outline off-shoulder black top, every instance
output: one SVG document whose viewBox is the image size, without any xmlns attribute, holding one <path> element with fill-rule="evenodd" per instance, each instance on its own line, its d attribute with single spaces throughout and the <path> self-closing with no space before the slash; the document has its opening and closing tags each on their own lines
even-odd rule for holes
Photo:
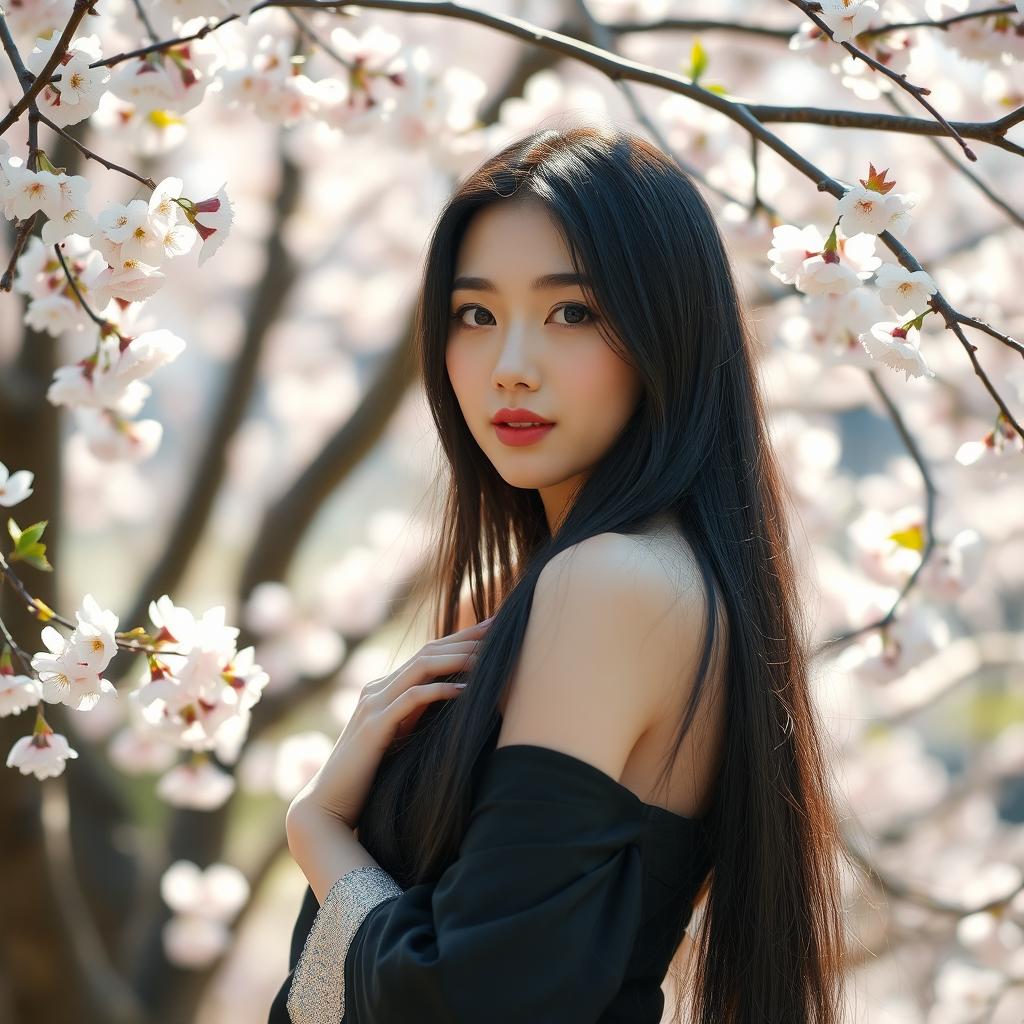
<svg viewBox="0 0 1024 1024">
<path fill-rule="evenodd" d="M 293 932 L 288 974 L 271 1007 L 268 1023 L 416 1024 L 659 1024 L 665 1002 L 660 986 L 690 917 L 692 902 L 712 863 L 704 822 L 640 800 L 632 790 L 589 762 L 542 745 L 512 744 L 496 748 L 486 756 L 469 823 L 457 857 L 435 882 L 415 885 L 403 891 L 382 869 L 357 869 L 338 880 L 321 907 L 308 886 Z"/>
</svg>

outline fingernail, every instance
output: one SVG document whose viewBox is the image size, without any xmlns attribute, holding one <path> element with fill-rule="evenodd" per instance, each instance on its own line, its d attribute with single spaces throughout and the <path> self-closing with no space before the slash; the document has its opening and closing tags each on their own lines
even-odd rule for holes
<svg viewBox="0 0 1024 1024">
<path fill-rule="evenodd" d="M 452 684 L 457 688 L 462 689 L 466 688 L 468 684 L 466 683 L 454 683 L 456 684 Z"/>
</svg>

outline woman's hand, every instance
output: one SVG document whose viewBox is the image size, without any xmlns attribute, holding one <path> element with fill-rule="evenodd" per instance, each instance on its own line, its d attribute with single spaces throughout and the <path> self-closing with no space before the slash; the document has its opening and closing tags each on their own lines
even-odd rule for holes
<svg viewBox="0 0 1024 1024">
<path fill-rule="evenodd" d="M 363 687 L 353 713 L 325 763 L 293 800 L 286 820 L 300 820 L 305 814 L 326 815 L 355 830 L 382 756 L 393 740 L 409 733 L 430 703 L 458 695 L 463 691 L 457 684 L 444 681 L 429 682 L 435 676 L 462 671 L 476 662 L 476 650 L 494 616 L 475 625 L 425 644 L 418 653 L 390 675 L 370 682 Z"/>
</svg>

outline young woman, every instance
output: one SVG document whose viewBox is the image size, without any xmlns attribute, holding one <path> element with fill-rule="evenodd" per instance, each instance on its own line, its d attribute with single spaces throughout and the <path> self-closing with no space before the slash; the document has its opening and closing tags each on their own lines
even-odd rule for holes
<svg viewBox="0 0 1024 1024">
<path fill-rule="evenodd" d="M 328 761 L 288 809 L 289 847 L 310 883 L 293 935 L 291 969 L 271 1009 L 270 1022 L 369 1024 L 659 1024 L 665 1003 L 661 985 L 700 899 L 700 927 L 679 993 L 699 1024 L 838 1024 L 843 936 L 837 822 L 808 688 L 805 624 L 798 612 L 783 492 L 730 266 L 711 212 L 690 180 L 659 150 L 624 129 L 587 125 L 538 131 L 502 149 L 462 183 L 440 213 L 427 254 L 416 324 L 425 388 L 451 474 L 433 585 L 436 639 L 390 676 L 368 684 Z"/>
</svg>

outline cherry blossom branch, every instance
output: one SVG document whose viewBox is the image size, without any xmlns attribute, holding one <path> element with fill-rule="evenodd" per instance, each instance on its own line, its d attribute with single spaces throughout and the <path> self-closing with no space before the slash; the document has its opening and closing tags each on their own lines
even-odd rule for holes
<svg viewBox="0 0 1024 1024">
<path fill-rule="evenodd" d="M 156 32 L 151 24 L 143 6 L 142 0 L 132 0 L 137 14 L 144 27 L 149 38 L 155 41 L 159 39 L 159 33 Z"/>
<path fill-rule="evenodd" d="M 325 40 L 296 13 L 290 10 L 286 12 L 301 34 L 305 36 L 341 66 L 351 71 L 353 64 L 335 49 L 330 43 Z"/>
<path fill-rule="evenodd" d="M 684 159 L 669 143 L 664 134 L 643 107 L 630 83 L 624 80 L 620 80 L 615 83 L 626 98 L 638 122 L 644 126 L 650 136 L 663 151 L 670 156 L 686 173 L 699 182 L 707 190 L 728 202 L 744 205 L 742 200 L 725 189 L 710 182 L 704 173 Z M 593 16 L 584 0 L 577 0 L 576 6 L 584 21 L 590 40 L 597 46 L 611 53 L 616 53 L 614 36 L 608 30 L 608 26 Z"/>
<path fill-rule="evenodd" d="M 889 896 L 923 907 L 936 913 L 962 918 L 971 914 L 1004 910 L 1016 895 L 1024 890 L 1024 881 L 1005 895 L 974 905 L 951 901 L 939 896 L 919 890 L 874 864 L 868 856 L 847 838 L 846 850 L 871 879 L 875 881 Z"/>
<path fill-rule="evenodd" d="M 0 122 L 0 137 L 16 123 L 46 85 L 75 35 L 79 25 L 86 14 L 90 12 L 93 0 L 75 0 L 74 7 L 61 35 L 45 65 L 37 76 Z M 10 37 L 4 16 L 0 13 L 0 25 L 4 34 L 3 45 L 13 64 L 17 49 Z M 20 80 L 26 85 L 24 74 L 29 74 L 22 64 L 19 70 L 18 64 L 14 64 L 18 74 Z"/>
<path fill-rule="evenodd" d="M 0 618 L 0 630 L 3 634 L 6 642 L 11 648 L 14 653 L 21 661 L 27 675 L 34 675 L 29 654 L 17 643 L 1 616 Z"/>
<path fill-rule="evenodd" d="M 985 632 L 959 637 L 923 662 L 913 666 L 919 678 L 927 681 L 926 686 L 916 685 L 910 698 L 904 699 L 902 703 L 890 698 L 890 704 L 874 719 L 888 726 L 897 726 L 929 709 L 986 670 L 996 667 L 1008 668 L 1024 664 L 1024 635 L 1007 630 Z M 898 681 L 887 689 L 888 694 L 900 694 Z"/>
<path fill-rule="evenodd" d="M 28 218 L 18 222 L 17 230 L 9 264 L 0 280 L 0 291 L 11 292 L 13 285 L 13 280 L 15 275 L 17 262 L 26 243 L 33 231 L 38 215 L 38 210 Z"/>
<path fill-rule="evenodd" d="M 797 32 L 799 28 L 774 27 L 740 21 L 716 19 L 666 17 L 647 21 L 616 21 L 606 23 L 608 30 L 615 35 L 630 33 L 639 33 L 669 31 L 701 32 L 712 31 L 751 35 L 757 38 L 768 38 L 786 42 Z"/>
<path fill-rule="evenodd" d="M 82 295 L 74 276 L 67 265 L 61 250 L 63 243 L 55 243 L 53 248 L 65 276 L 81 307 L 89 317 L 100 328 L 101 336 L 113 326 L 93 311 Z"/>
<path fill-rule="evenodd" d="M 948 133 L 937 122 L 911 116 L 849 110 L 748 103 L 746 107 L 761 123 L 811 123 L 833 128 L 869 129 L 915 135 L 945 137 Z M 985 122 L 948 122 L 963 137 L 985 142 L 1019 156 L 1024 156 L 1024 147 L 1005 138 L 1006 131 L 1024 118 L 1024 106 L 996 120 Z"/>
<path fill-rule="evenodd" d="M 12 290 L 17 261 L 34 229 L 38 216 L 38 211 L 34 211 L 27 219 L 18 222 L 10 259 L 7 267 L 0 281 L 0 291 L 10 292 Z M 5 17 L 0 12 L 0 40 L 19 79 L 26 88 L 31 84 L 32 76 L 25 66 L 13 38 L 10 33 Z M 33 170 L 36 165 L 34 147 L 37 142 L 37 120 L 40 116 L 34 99 L 27 102 L 30 113 L 29 130 L 29 158 L 27 166 Z"/>
<path fill-rule="evenodd" d="M 978 158 L 960 135 L 925 97 L 931 93 L 929 89 L 909 82 L 904 74 L 896 72 L 847 41 L 841 41 L 840 45 L 856 59 L 861 59 L 873 69 L 887 77 L 907 92 L 918 102 L 925 107 L 960 145 L 968 159 L 975 162 Z M 822 32 L 826 33 L 830 39 L 834 39 L 832 29 L 814 12 L 821 11 L 821 5 L 813 0 L 788 0 L 805 13 Z"/>
<path fill-rule="evenodd" d="M 1019 226 L 1024 228 L 1024 216 L 1012 207 L 988 186 L 975 171 L 960 162 L 943 144 L 939 138 L 928 138 L 927 141 L 943 160 L 951 166 L 955 171 L 973 184 L 990 202 L 1004 213 L 1008 218 Z M 898 99 L 889 93 L 886 97 L 887 102 L 902 114 L 903 110 Z M 1023 156 L 1024 148 L 1007 142 Z"/>
<path fill-rule="evenodd" d="M 926 20 L 887 24 L 869 28 L 858 34 L 858 38 L 873 37 L 895 31 L 916 28 L 933 28 L 945 31 L 953 24 L 979 18 L 999 15 L 1016 13 L 1017 9 L 1016 4 L 1005 4 L 999 6 L 970 11 L 935 20 Z"/>
<path fill-rule="evenodd" d="M 727 99 L 694 84 L 688 79 L 672 72 L 657 70 L 560 33 L 542 29 L 521 20 L 465 7 L 454 2 L 425 2 L 421 0 L 365 0 L 359 7 L 366 9 L 397 10 L 412 13 L 429 13 L 478 23 L 578 60 L 595 68 L 614 81 L 625 80 L 642 82 L 684 95 L 722 113 L 742 127 L 815 183 L 819 191 L 826 191 L 838 199 L 847 189 L 764 126 L 744 104 Z M 1013 416 L 978 362 L 971 347 L 960 331 L 959 335 L 975 370 L 997 405 L 1020 436 L 1024 439 L 1024 430 Z M 914 257 L 889 231 L 878 236 L 907 269 L 914 271 L 923 269 Z M 937 290 L 933 296 L 934 308 L 943 313 L 947 326 L 956 333 L 960 329 L 952 317 L 956 312 Z M 295 7 L 318 9 L 336 6 L 315 0 L 266 0 L 268 6 Z"/>
<path fill-rule="evenodd" d="M 972 327 L 1002 342 L 1024 356 L 1024 344 L 995 329 L 977 318 L 954 311 L 957 321 L 964 325 Z"/>
<path fill-rule="evenodd" d="M 4 556 L 0 554 L 0 579 L 7 581 L 21 599 L 26 610 L 38 620 L 46 623 L 55 622 L 71 630 L 77 629 L 77 624 L 62 616 L 47 605 L 43 601 L 32 596 L 22 581 L 11 568 Z M 176 655 L 185 656 L 184 652 L 164 647 L 157 648 L 119 638 L 130 635 L 131 631 L 122 631 L 115 634 L 115 644 L 119 649 L 133 653 L 147 653 L 157 655 Z M 8 640 L 14 648 L 13 640 Z M 4 634 L 8 635 L 5 627 Z"/>
<path fill-rule="evenodd" d="M 151 191 L 155 191 L 157 184 L 152 177 L 144 177 L 129 169 L 106 159 L 88 148 L 63 128 L 59 126 L 43 114 L 39 112 L 38 119 L 70 142 L 87 158 L 98 162 L 109 170 L 116 171 L 148 187 Z"/>
<path fill-rule="evenodd" d="M 720 31 L 752 35 L 759 38 L 770 38 L 786 42 L 799 31 L 799 26 L 779 28 L 737 21 L 667 17 L 645 21 L 619 21 L 608 23 L 609 30 L 616 34 L 667 31 L 680 31 L 695 32 Z M 894 31 L 915 28 L 931 28 L 945 31 L 949 25 L 966 20 L 1002 14 L 1013 14 L 1016 10 L 1014 3 L 972 11 L 933 21 L 927 20 L 911 22 L 891 23 L 868 29 L 858 34 L 858 38 L 882 35 Z"/>
<path fill-rule="evenodd" d="M 812 651 L 815 656 L 831 651 L 860 636 L 886 627 L 895 619 L 897 611 L 914 585 L 932 554 L 935 544 L 934 525 L 937 491 L 925 458 L 898 407 L 883 385 L 877 371 L 873 368 L 866 371 L 866 376 L 885 408 L 898 433 L 903 444 L 919 471 L 925 490 L 925 546 L 919 563 L 904 582 L 892 605 L 881 618 L 823 641 Z"/>
</svg>

